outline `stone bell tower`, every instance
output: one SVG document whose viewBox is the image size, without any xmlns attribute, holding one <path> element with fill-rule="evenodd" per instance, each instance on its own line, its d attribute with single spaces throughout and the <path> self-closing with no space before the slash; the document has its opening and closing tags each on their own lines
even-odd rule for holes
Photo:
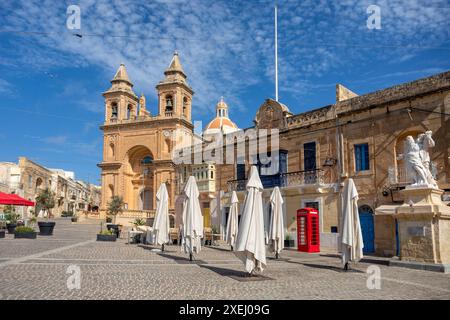
<svg viewBox="0 0 450 320">
<path fill-rule="evenodd" d="M 165 77 L 156 87 L 158 94 L 158 106 L 159 116 L 163 118 L 181 118 L 191 122 L 191 113 L 192 97 L 194 92 L 188 84 L 186 80 L 187 77 L 181 65 L 178 53 L 175 52 L 171 61 L 164 73 Z"/>
<path fill-rule="evenodd" d="M 129 119 L 136 114 L 138 103 L 138 97 L 133 91 L 133 84 L 129 78 L 124 64 L 121 64 L 112 80 L 110 89 L 103 93 L 105 100 L 105 123 L 114 123 L 123 120 Z"/>
</svg>

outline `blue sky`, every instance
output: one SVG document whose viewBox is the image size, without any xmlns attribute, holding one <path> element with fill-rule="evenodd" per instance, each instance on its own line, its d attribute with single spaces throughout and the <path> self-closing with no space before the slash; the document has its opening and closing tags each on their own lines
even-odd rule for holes
<svg viewBox="0 0 450 320">
<path fill-rule="evenodd" d="M 101 93 L 109 88 L 109 82 L 120 64 L 125 63 L 137 94 L 145 93 L 150 112 L 156 113 L 156 83 L 161 80 L 174 50 L 178 51 L 190 84 L 196 93 L 193 102 L 193 118 L 207 123 L 214 115 L 216 102 L 223 95 L 230 108 L 230 117 L 242 128 L 251 126 L 256 111 L 266 98 L 274 98 L 273 11 L 274 1 L 228 1 L 224 0 L 160 1 L 103 0 L 95 1 L 3 0 L 0 4 L 0 108 L 1 115 L 0 142 L 0 161 L 17 161 L 18 156 L 26 156 L 44 165 L 76 172 L 77 178 L 98 184 L 100 175 L 96 164 L 101 161 L 102 137 L 99 127 L 104 119 L 104 105 Z M 445 71 L 450 70 L 450 3 L 444 0 L 422 1 L 349 1 L 294 1 L 279 1 L 279 70 L 280 100 L 295 114 L 335 102 L 335 83 L 344 84 L 359 95 Z M 81 7 L 81 38 L 73 36 L 74 31 L 66 28 L 66 9 L 72 3 Z M 368 17 L 367 6 L 375 4 L 381 8 L 381 29 L 368 29 L 366 23 Z"/>
</svg>

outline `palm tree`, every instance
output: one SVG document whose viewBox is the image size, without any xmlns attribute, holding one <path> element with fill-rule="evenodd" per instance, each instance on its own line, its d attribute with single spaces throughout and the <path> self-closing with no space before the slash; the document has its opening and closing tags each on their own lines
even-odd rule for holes
<svg viewBox="0 0 450 320">
<path fill-rule="evenodd" d="M 36 204 L 41 208 L 47 211 L 47 216 L 49 219 L 52 215 L 50 210 L 55 207 L 56 202 L 55 198 L 55 194 L 49 189 L 51 188 L 46 188 L 42 190 L 41 190 L 36 198 Z"/>
<path fill-rule="evenodd" d="M 116 219 L 116 215 L 123 212 L 124 202 L 122 197 L 118 196 L 113 196 L 108 204 L 107 212 L 108 214 L 113 216 L 113 223 L 115 224 Z"/>
</svg>

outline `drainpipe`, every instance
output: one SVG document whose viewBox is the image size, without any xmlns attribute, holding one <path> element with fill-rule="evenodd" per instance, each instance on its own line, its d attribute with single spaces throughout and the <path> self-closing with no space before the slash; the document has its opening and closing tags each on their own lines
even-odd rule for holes
<svg viewBox="0 0 450 320">
<path fill-rule="evenodd" d="M 338 239 L 337 249 L 340 253 L 340 245 L 342 221 L 342 188 L 341 186 L 342 182 L 342 178 L 345 174 L 345 170 L 344 159 L 345 161 L 344 152 L 344 148 L 342 128 L 337 114 L 336 116 L 337 138 L 337 144 L 338 166 L 339 173 L 337 179 L 338 196 L 337 200 L 338 220 L 338 234 L 337 241 Z"/>
</svg>

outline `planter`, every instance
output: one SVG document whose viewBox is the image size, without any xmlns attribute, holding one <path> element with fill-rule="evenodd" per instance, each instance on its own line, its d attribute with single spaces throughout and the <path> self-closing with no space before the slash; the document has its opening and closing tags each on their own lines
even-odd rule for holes
<svg viewBox="0 0 450 320">
<path fill-rule="evenodd" d="M 17 238 L 28 239 L 36 239 L 37 233 L 38 232 L 15 232 L 14 234 L 14 238 L 17 239 Z"/>
<path fill-rule="evenodd" d="M 284 240 L 284 247 L 288 248 L 296 246 L 295 245 L 295 241 L 293 240 Z"/>
<path fill-rule="evenodd" d="M 8 232 L 9 234 L 13 234 L 14 233 L 17 226 L 17 224 L 15 223 L 10 223 L 6 225 L 7 227 Z"/>
<path fill-rule="evenodd" d="M 6 234 L 5 230 L 0 230 L 0 238 L 5 238 L 5 232 Z"/>
<path fill-rule="evenodd" d="M 117 240 L 116 235 L 109 235 L 97 234 L 97 241 L 111 241 L 113 242 Z"/>
<path fill-rule="evenodd" d="M 55 222 L 44 222 L 40 221 L 42 222 L 38 222 L 39 230 L 40 231 L 39 234 L 42 235 L 51 235 L 53 234 L 53 230 L 55 226 Z"/>
</svg>

